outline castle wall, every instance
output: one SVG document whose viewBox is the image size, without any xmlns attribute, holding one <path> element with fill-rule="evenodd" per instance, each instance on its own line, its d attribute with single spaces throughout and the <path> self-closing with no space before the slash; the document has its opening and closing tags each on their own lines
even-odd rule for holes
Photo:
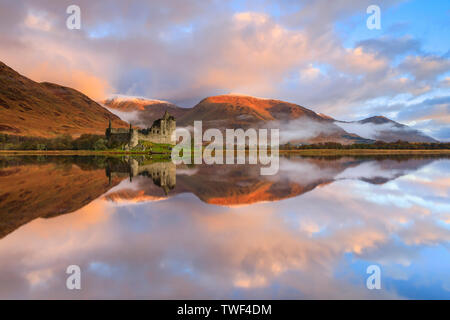
<svg viewBox="0 0 450 320">
<path fill-rule="evenodd" d="M 156 120 L 151 128 L 146 129 L 142 130 L 138 130 L 131 128 L 131 125 L 129 130 L 123 129 L 115 129 L 111 128 L 111 122 L 109 127 L 106 131 L 106 136 L 108 140 L 118 141 L 128 145 L 129 148 L 135 148 L 139 143 L 139 141 L 146 141 L 159 144 L 175 144 L 176 140 L 172 140 L 172 134 L 176 129 L 176 123 L 175 119 L 166 112 L 163 118 Z"/>
<path fill-rule="evenodd" d="M 129 142 L 130 147 L 133 148 L 138 145 L 139 141 L 139 134 L 137 130 L 132 130 Z"/>
<path fill-rule="evenodd" d="M 147 134 L 140 134 L 139 132 L 138 140 L 148 141 L 153 143 L 166 144 L 172 144 L 175 142 L 171 140 L 171 135 L 152 134 L 152 133 L 145 135 Z"/>
</svg>

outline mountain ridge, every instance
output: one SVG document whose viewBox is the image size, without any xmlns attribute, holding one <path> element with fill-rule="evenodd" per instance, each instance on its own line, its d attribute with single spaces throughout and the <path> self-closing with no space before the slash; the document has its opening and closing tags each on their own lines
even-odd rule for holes
<svg viewBox="0 0 450 320">
<path fill-rule="evenodd" d="M 167 104 L 183 110 L 177 118 L 177 124 L 186 127 L 192 126 L 195 120 L 202 120 L 204 129 L 211 128 L 259 128 L 268 123 L 283 128 L 304 127 L 314 130 L 319 127 L 323 130 L 314 136 L 308 136 L 308 138 L 295 138 L 295 128 L 293 132 L 294 138 L 288 142 L 295 143 L 337 142 L 345 144 L 359 142 L 368 142 L 378 140 L 393 142 L 400 140 L 411 142 L 436 142 L 438 141 L 418 131 L 383 116 L 374 116 L 356 121 L 341 121 L 321 113 L 317 113 L 312 110 L 296 104 L 276 99 L 261 98 L 240 94 L 225 94 L 204 98 L 192 108 L 182 108 L 168 102 Z M 142 124 L 150 126 L 155 117 L 150 116 Z M 347 128 L 345 125 L 361 125 L 361 128 Z M 377 133 L 369 136 L 365 134 L 369 129 Z M 157 104 L 148 105 L 146 110 L 150 110 Z M 142 118 L 147 111 L 143 110 L 141 112 Z M 299 136 L 304 136 L 304 132 L 299 131 Z M 162 110 L 157 111 L 162 114 Z M 306 121 L 296 121 L 302 119 Z"/>
</svg>

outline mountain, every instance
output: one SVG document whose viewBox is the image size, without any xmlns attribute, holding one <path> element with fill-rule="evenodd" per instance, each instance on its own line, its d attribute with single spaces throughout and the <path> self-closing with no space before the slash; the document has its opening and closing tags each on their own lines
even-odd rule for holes
<svg viewBox="0 0 450 320">
<path fill-rule="evenodd" d="M 419 131 L 389 119 L 383 116 L 375 116 L 358 121 L 351 122 L 337 121 L 335 123 L 345 130 L 349 132 L 375 140 L 379 140 L 387 142 L 394 142 L 399 140 L 411 142 L 424 142 L 429 143 L 438 142 L 438 141 L 426 135 Z"/>
<path fill-rule="evenodd" d="M 18 228 L 37 218 L 51 218 L 77 211 L 95 200 L 100 198 L 117 203 L 128 203 L 149 202 L 163 200 L 176 195 L 188 193 L 192 194 L 205 203 L 224 206 L 241 206 L 257 203 L 278 201 L 299 196 L 325 185 L 346 179 L 364 181 L 371 184 L 383 184 L 415 171 L 433 162 L 436 158 L 428 157 L 403 159 L 380 157 L 373 159 L 358 157 L 327 158 L 311 157 L 280 158 L 280 171 L 275 176 L 260 176 L 260 165 L 216 165 L 176 166 L 171 162 L 155 162 L 141 157 L 137 160 L 114 157 L 109 158 L 73 157 L 47 157 L 44 162 L 41 157 L 0 157 L 0 240 Z M 172 184 L 170 188 L 164 188 L 165 180 L 160 177 L 166 177 Z M 127 183 L 119 185 L 125 179 Z"/>
<path fill-rule="evenodd" d="M 204 99 L 179 119 L 177 119 L 177 124 L 184 126 L 189 126 L 193 125 L 194 120 L 203 120 L 203 129 L 212 128 L 217 128 L 221 129 L 230 128 L 280 128 L 280 133 L 281 143 L 314 143 L 330 141 L 346 144 L 358 142 L 367 142 L 367 140 L 362 138 L 357 135 L 348 133 L 338 126 L 333 123 L 333 120 L 326 116 L 320 115 L 309 109 L 295 104 L 273 99 L 267 99 L 241 95 L 235 95 L 232 94 L 209 97 Z"/>
<path fill-rule="evenodd" d="M 205 98 L 188 112 L 180 121 L 186 125 L 190 124 L 195 120 L 200 119 L 207 123 L 206 127 L 213 126 L 217 127 L 226 126 L 227 128 L 240 127 L 249 127 L 257 123 L 277 120 L 282 121 L 286 121 L 302 117 L 306 117 L 312 120 L 320 122 L 327 120 L 311 110 L 298 105 L 278 100 L 259 98 L 241 95 L 221 95 Z"/>
<path fill-rule="evenodd" d="M 145 98 L 123 97 L 119 96 L 107 99 L 101 102 L 107 109 L 118 116 L 134 125 L 145 127 L 150 127 L 156 119 L 162 118 L 166 110 L 177 119 L 183 116 L 188 110 L 166 101 L 146 99 Z"/>
<path fill-rule="evenodd" d="M 128 125 L 119 118 L 83 94 L 73 89 L 50 83 L 37 83 L 21 75 L 0 61 L 0 133 L 27 136 L 52 137 L 63 134 L 69 134 L 73 136 L 78 136 L 85 133 L 98 134 L 103 134 L 108 124 L 110 118 L 114 127 L 127 127 Z"/>
<path fill-rule="evenodd" d="M 418 131 L 384 117 L 372 117 L 359 121 L 351 122 L 339 121 L 327 115 L 315 112 L 299 105 L 275 99 L 268 99 L 236 94 L 229 94 L 205 98 L 192 108 L 181 108 L 169 102 L 139 98 L 117 97 L 104 101 L 105 106 L 122 118 L 134 124 L 148 127 L 167 110 L 176 117 L 178 127 L 192 127 L 195 120 L 202 120 L 203 129 L 214 128 L 224 129 L 249 128 L 280 128 L 280 143 L 302 144 L 306 143 L 337 142 L 344 144 L 359 143 L 368 143 L 378 140 L 393 142 L 400 140 L 412 142 L 437 142 L 433 138 L 429 137 Z"/>
</svg>

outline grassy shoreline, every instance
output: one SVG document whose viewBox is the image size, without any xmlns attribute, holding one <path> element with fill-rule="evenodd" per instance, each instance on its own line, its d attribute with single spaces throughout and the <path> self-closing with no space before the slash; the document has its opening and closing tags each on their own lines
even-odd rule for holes
<svg viewBox="0 0 450 320">
<path fill-rule="evenodd" d="M 412 150 L 398 149 L 400 150 L 386 149 L 303 149 L 301 150 L 281 150 L 278 152 L 282 155 L 320 155 L 324 156 L 328 155 L 332 156 L 339 155 L 450 155 L 450 149 Z M 113 151 L 75 150 L 0 150 L 0 155 L 66 155 L 70 156 L 75 155 L 89 156 L 94 155 L 169 155 L 170 153 L 152 153 L 148 151 Z"/>
<path fill-rule="evenodd" d="M 78 155 L 88 156 L 95 155 L 134 155 L 132 154 L 141 155 L 148 155 L 152 154 L 148 151 L 144 152 L 145 151 L 106 151 L 84 150 L 0 150 L 0 155 L 69 155 L 67 156 Z M 152 153 L 155 155 L 161 155 L 161 153 Z"/>
</svg>

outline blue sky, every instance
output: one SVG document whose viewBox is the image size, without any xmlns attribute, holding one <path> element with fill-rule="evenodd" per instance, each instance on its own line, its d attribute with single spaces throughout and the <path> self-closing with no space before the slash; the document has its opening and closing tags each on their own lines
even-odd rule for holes
<svg viewBox="0 0 450 320">
<path fill-rule="evenodd" d="M 360 14 L 355 15 L 343 23 L 337 23 L 337 27 L 345 45 L 350 47 L 355 45 L 359 41 L 370 38 L 389 35 L 404 36 L 410 36 L 420 41 L 425 51 L 429 53 L 440 54 L 445 54 L 450 50 L 449 43 L 446 39 L 450 36 L 450 2 L 443 0 L 431 1 L 415 0 L 411 0 L 400 3 L 385 10 L 382 8 L 382 30 L 379 31 L 369 30 L 362 24 L 358 22 L 362 19 L 365 19 L 366 15 Z"/>
</svg>

